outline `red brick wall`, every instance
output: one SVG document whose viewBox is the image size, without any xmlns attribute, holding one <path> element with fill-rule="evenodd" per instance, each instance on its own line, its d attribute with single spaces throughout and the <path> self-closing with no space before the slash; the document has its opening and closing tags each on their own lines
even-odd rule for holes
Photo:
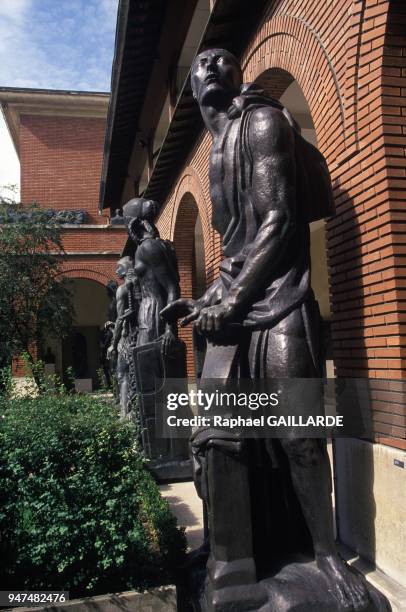
<svg viewBox="0 0 406 612">
<path fill-rule="evenodd" d="M 406 215 L 404 202 L 406 182 L 406 4 L 400 0 L 344 0 L 332 3 L 309 1 L 281 0 L 271 3 L 267 16 L 243 56 L 244 81 L 269 80 L 275 74 L 279 96 L 283 91 L 283 71 L 289 73 L 299 84 L 310 107 L 320 149 L 327 159 L 333 182 L 337 214 L 328 224 L 328 254 L 332 311 L 332 331 L 336 372 L 338 376 L 369 377 L 374 379 L 375 406 L 374 417 L 377 436 L 391 436 L 390 444 L 405 446 L 405 425 L 404 402 L 399 394 L 399 402 L 385 401 L 385 383 L 379 379 L 404 379 L 406 374 Z M 210 225 L 211 206 L 208 190 L 208 158 L 211 142 L 206 133 L 198 143 L 181 172 L 160 217 L 159 226 L 163 236 L 174 238 L 180 200 L 189 191 L 196 201 L 202 218 L 208 281 L 215 276 L 221 256 L 220 243 Z"/>
<path fill-rule="evenodd" d="M 127 238 L 127 232 L 124 227 L 108 226 L 109 227 L 91 228 L 79 228 L 75 229 L 67 228 L 63 230 L 63 244 L 66 252 L 89 252 L 93 253 L 98 252 L 102 254 L 106 252 L 112 253 L 116 253 L 118 259 L 123 248 Z"/>
<path fill-rule="evenodd" d="M 63 265 L 63 273 L 72 278 L 84 278 L 97 281 L 104 285 L 111 279 L 116 279 L 115 271 L 116 264 L 126 240 L 126 229 L 117 226 L 101 227 L 109 221 L 105 212 L 103 216 L 98 215 L 98 202 L 105 127 L 105 119 L 61 116 L 21 115 L 20 131 L 21 191 L 21 200 L 26 203 L 36 201 L 42 206 L 57 209 L 85 209 L 88 213 L 87 224 L 98 225 L 98 228 L 79 227 L 63 229 L 63 244 L 68 256 Z M 25 375 L 20 361 L 16 359 L 13 366 L 14 374 L 18 376 Z"/>
<path fill-rule="evenodd" d="M 106 119 L 98 118 L 29 115 L 22 115 L 20 127 L 21 195 L 22 201 L 26 203 L 36 201 L 43 206 L 59 209 L 85 209 L 89 212 L 89 223 L 105 223 L 105 219 L 98 215 L 98 201 Z"/>
</svg>

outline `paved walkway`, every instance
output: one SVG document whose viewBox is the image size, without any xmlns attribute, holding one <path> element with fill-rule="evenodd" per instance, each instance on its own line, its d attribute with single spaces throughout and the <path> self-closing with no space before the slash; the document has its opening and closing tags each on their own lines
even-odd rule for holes
<svg viewBox="0 0 406 612">
<path fill-rule="evenodd" d="M 192 550 L 200 546 L 203 540 L 203 518 L 202 503 L 199 497 L 197 496 L 193 482 L 183 482 L 163 485 L 161 484 L 159 488 L 163 497 L 167 499 L 172 510 L 178 520 L 178 524 L 186 528 L 186 533 L 188 544 L 188 548 Z"/>
</svg>

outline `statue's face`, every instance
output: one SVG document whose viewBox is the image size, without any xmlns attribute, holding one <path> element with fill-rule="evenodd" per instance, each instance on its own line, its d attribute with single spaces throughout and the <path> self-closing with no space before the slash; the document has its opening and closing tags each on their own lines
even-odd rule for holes
<svg viewBox="0 0 406 612">
<path fill-rule="evenodd" d="M 118 262 L 116 270 L 116 274 L 118 277 L 118 278 L 122 279 L 125 277 L 126 271 L 124 264 Z"/>
<path fill-rule="evenodd" d="M 191 74 L 191 81 L 193 93 L 199 104 L 207 103 L 216 96 L 221 98 L 225 96 L 232 98 L 238 94 L 242 81 L 241 69 L 236 59 L 227 51 L 220 49 L 214 49 L 200 53 L 193 62 Z"/>
<path fill-rule="evenodd" d="M 130 265 L 128 261 L 124 258 L 125 259 L 120 259 L 117 263 L 116 271 L 116 275 L 121 279 L 124 279 L 129 270 Z"/>
</svg>

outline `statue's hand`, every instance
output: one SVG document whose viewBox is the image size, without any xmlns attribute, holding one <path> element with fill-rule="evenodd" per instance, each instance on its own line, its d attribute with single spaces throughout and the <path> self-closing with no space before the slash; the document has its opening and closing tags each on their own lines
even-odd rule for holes
<svg viewBox="0 0 406 612">
<path fill-rule="evenodd" d="M 176 337 L 172 330 L 168 329 L 164 334 L 162 338 L 162 351 L 164 355 L 166 355 L 170 353 L 174 343 L 176 341 Z"/>
<path fill-rule="evenodd" d="M 108 360 L 114 363 L 117 359 L 117 351 L 112 344 L 111 344 L 107 350 L 107 355 L 106 355 Z"/>
<path fill-rule="evenodd" d="M 180 324 L 182 327 L 186 325 L 197 318 L 199 315 L 201 308 L 198 303 L 192 299 L 180 298 L 167 305 L 160 313 L 163 319 L 167 322 L 174 322 L 181 318 L 183 318 Z"/>
<path fill-rule="evenodd" d="M 216 305 L 207 307 L 201 309 L 195 323 L 195 326 L 198 332 L 209 337 L 215 335 L 223 330 L 226 325 L 232 322 L 235 314 L 233 308 L 228 304 L 227 300 L 224 300 Z"/>
</svg>

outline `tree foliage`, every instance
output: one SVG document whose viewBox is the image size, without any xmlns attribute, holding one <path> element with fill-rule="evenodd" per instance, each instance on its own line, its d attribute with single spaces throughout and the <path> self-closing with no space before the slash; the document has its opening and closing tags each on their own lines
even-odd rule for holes
<svg viewBox="0 0 406 612">
<path fill-rule="evenodd" d="M 71 327 L 73 315 L 68 281 L 60 276 L 64 252 L 61 237 L 61 225 L 49 218 L 47 211 L 34 204 L 24 206 L 4 197 L 0 197 L 0 215 L 3 220 L 0 231 L 0 366 L 9 365 L 13 355 L 26 352 L 32 362 L 36 359 L 32 346 L 44 347 L 45 338 L 54 337 L 62 337 L 68 333 Z"/>
</svg>

